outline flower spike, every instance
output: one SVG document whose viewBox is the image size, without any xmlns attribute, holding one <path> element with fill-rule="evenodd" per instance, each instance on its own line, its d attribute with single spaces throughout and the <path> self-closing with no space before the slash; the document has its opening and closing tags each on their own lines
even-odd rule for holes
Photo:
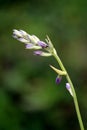
<svg viewBox="0 0 87 130">
<path fill-rule="evenodd" d="M 49 37 L 47 36 L 45 40 L 46 42 L 40 40 L 37 36 L 28 34 L 28 33 L 22 30 L 18 30 L 14 29 L 13 32 L 13 37 L 23 43 L 25 43 L 25 48 L 28 49 L 34 49 L 37 51 L 34 51 L 34 55 L 49 57 L 47 56 L 53 56 L 57 61 L 58 62 L 61 69 L 61 70 L 58 69 L 51 65 L 50 66 L 57 74 L 56 83 L 59 84 L 61 82 L 62 76 L 66 76 L 66 78 L 68 82 L 67 84 L 66 82 L 66 89 L 68 90 L 72 97 L 73 97 L 76 111 L 79 122 L 79 123 L 81 130 L 84 130 L 84 126 L 82 120 L 79 108 L 77 99 L 75 90 L 69 75 L 68 74 L 61 60 L 58 55 L 56 50 L 53 45 Z"/>
</svg>

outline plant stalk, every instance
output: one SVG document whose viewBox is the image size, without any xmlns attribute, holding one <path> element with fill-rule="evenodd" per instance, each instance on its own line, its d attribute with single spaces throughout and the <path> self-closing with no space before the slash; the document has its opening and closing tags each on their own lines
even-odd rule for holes
<svg viewBox="0 0 87 130">
<path fill-rule="evenodd" d="M 73 93 L 73 98 L 76 111 L 78 120 L 79 121 L 80 129 L 83 130 L 84 130 L 84 126 L 82 121 L 82 117 L 81 116 L 79 107 L 77 98 L 75 90 L 72 82 L 63 64 L 57 53 L 54 53 L 53 55 L 57 61 L 61 69 L 66 72 L 66 78 L 71 87 L 71 89 Z"/>
</svg>

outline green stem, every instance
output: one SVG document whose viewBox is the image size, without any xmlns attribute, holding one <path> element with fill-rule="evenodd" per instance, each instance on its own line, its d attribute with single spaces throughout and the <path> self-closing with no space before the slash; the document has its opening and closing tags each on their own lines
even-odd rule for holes
<svg viewBox="0 0 87 130">
<path fill-rule="evenodd" d="M 63 64 L 62 63 L 62 62 L 56 52 L 54 55 L 53 53 L 53 55 L 59 64 L 62 70 L 66 72 L 67 73 L 66 78 L 71 87 L 71 89 L 73 93 L 73 98 L 76 111 L 78 120 L 79 121 L 80 129 L 83 130 L 84 130 L 84 128 L 81 116 L 78 103 L 76 93 L 72 82 Z"/>
</svg>

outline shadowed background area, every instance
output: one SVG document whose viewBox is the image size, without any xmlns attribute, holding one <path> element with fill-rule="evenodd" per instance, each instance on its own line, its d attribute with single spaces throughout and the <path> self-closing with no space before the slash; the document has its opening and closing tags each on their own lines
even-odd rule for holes
<svg viewBox="0 0 87 130">
<path fill-rule="evenodd" d="M 16 40 L 12 36 L 12 29 L 20 29 L 24 30 L 30 34 L 34 34 L 42 40 L 44 41 L 47 35 L 50 37 L 56 49 L 72 79 L 75 86 L 76 91 L 83 120 L 85 128 L 87 128 L 87 0 L 75 0 L 71 1 L 67 0 L 35 0 L 16 1 L 10 0 L 0 0 L 0 130 L 79 130 L 79 124 L 77 119 L 72 97 L 70 95 L 65 87 L 66 80 L 64 76 L 60 85 L 55 84 L 56 73 L 48 66 L 51 64 L 59 68 L 57 63 L 53 57 L 47 57 L 49 58 L 34 56 L 32 50 L 25 50 L 24 44 Z"/>
</svg>

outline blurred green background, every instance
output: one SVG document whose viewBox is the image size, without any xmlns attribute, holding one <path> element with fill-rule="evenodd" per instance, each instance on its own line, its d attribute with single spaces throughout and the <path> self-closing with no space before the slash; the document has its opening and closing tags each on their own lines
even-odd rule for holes
<svg viewBox="0 0 87 130">
<path fill-rule="evenodd" d="M 53 57 L 49 57 L 47 58 L 34 56 L 32 51 L 28 50 L 25 50 L 24 44 L 23 44 L 16 40 L 12 36 L 12 29 L 21 29 L 31 34 L 34 34 L 44 41 L 46 35 L 49 35 L 56 49 L 72 79 L 76 90 L 80 108 L 85 128 L 87 128 L 87 0 L 72 0 L 74 1 L 68 0 L 28 0 L 22 1 L 14 0 L 16 1 L 10 0 L 0 0 L 0 130 L 79 130 L 79 124 L 77 119 L 75 110 L 72 98 L 66 89 L 65 86 L 66 81 L 64 76 L 60 85 L 55 84 L 56 73 L 49 67 L 49 63 L 55 66 L 55 67 L 59 67 L 57 63 Z"/>
</svg>

